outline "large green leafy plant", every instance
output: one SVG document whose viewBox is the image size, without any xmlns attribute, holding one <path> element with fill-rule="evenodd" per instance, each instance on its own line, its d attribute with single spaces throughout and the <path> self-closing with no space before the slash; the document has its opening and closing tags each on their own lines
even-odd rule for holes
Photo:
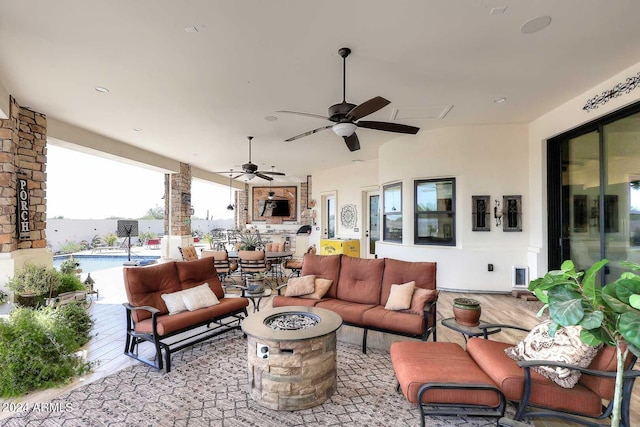
<svg viewBox="0 0 640 427">
<path fill-rule="evenodd" d="M 609 262 L 604 259 L 591 266 L 586 272 L 576 272 L 573 262 L 569 260 L 563 263 L 560 270 L 550 271 L 543 277 L 530 282 L 529 289 L 545 304 L 539 314 L 548 308 L 550 317 L 553 323 L 548 330 L 552 336 L 560 326 L 582 325 L 581 336 L 582 341 L 594 347 L 602 343 L 616 347 L 617 359 L 617 370 L 613 412 L 611 426 L 619 426 L 620 420 L 624 364 L 629 351 L 640 357 L 640 276 L 632 272 L 625 272 L 614 282 L 603 287 L 597 283 L 600 270 Z M 640 271 L 640 264 L 622 261 L 623 266 L 633 271 Z"/>
</svg>

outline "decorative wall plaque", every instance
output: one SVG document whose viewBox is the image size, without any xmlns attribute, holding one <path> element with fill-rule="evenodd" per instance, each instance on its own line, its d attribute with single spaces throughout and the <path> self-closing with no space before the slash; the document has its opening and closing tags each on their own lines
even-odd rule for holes
<svg viewBox="0 0 640 427">
<path fill-rule="evenodd" d="M 490 231 L 490 196 L 486 196 L 472 196 L 472 231 Z"/>
<path fill-rule="evenodd" d="M 341 223 L 343 227 L 348 228 L 355 228 L 357 224 L 357 210 L 355 204 L 347 204 L 342 207 L 341 212 Z"/>
</svg>

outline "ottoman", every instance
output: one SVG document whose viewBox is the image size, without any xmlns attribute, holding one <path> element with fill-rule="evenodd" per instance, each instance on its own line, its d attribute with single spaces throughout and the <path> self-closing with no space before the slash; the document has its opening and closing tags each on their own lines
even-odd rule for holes
<svg viewBox="0 0 640 427">
<path fill-rule="evenodd" d="M 425 426 L 424 415 L 449 415 L 499 417 L 504 415 L 506 403 L 504 395 L 493 382 L 476 364 L 463 348 L 456 343 L 438 342 L 420 342 L 402 341 L 393 343 L 390 350 L 391 359 L 398 382 L 398 386 L 408 401 L 417 405 L 420 410 L 422 426 Z"/>
</svg>

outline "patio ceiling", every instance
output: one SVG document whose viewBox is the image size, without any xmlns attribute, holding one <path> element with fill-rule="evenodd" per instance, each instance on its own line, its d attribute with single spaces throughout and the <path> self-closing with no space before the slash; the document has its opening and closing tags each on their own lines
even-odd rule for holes
<svg viewBox="0 0 640 427">
<path fill-rule="evenodd" d="M 254 135 L 252 159 L 264 171 L 272 166 L 288 175 L 284 180 L 298 181 L 314 171 L 377 157 L 378 147 L 398 134 L 358 129 L 362 150 L 351 153 L 330 129 L 290 143 L 284 139 L 329 123 L 315 118 L 276 113 L 280 109 L 326 115 L 328 106 L 342 101 L 342 65 L 337 50 L 344 45 L 354 50 L 347 62 L 347 101 L 358 104 L 379 94 L 392 102 L 366 120 L 393 121 L 426 129 L 471 124 L 526 123 L 640 60 L 640 2 L 621 0 L 498 0 L 360 1 L 259 0 L 221 1 L 117 0 L 94 2 L 79 0 L 24 0 L 0 2 L 0 84 L 22 104 L 56 119 L 209 171 L 224 171 L 248 161 L 247 135 Z M 523 34 L 520 29 L 527 20 L 540 16 L 551 16 L 551 24 L 539 33 Z M 439 114 L 451 107 L 444 118 L 428 118 L 434 111 Z M 108 88 L 108 94 L 96 92 L 96 86 Z M 492 102 L 504 96 L 506 103 Z"/>
</svg>

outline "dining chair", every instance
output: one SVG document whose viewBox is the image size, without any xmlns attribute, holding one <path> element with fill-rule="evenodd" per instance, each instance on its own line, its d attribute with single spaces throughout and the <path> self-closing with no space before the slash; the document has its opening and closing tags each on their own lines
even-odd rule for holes
<svg viewBox="0 0 640 427">
<path fill-rule="evenodd" d="M 224 288 L 226 284 L 233 286 L 237 285 L 232 276 L 233 272 L 238 269 L 237 263 L 230 262 L 227 250 L 220 250 L 218 251 L 202 251 L 202 258 L 210 257 L 213 258 L 213 263 L 219 278 Z"/>
<path fill-rule="evenodd" d="M 260 273 L 265 274 L 271 269 L 271 265 L 267 262 L 264 250 L 249 251 L 241 250 L 238 253 L 238 263 L 240 270 L 243 283 L 244 284 L 247 275 L 249 274 Z"/>
<path fill-rule="evenodd" d="M 182 247 L 178 247 L 179 250 L 184 261 L 192 261 L 197 260 L 199 259 L 195 246 L 189 245 L 191 246 Z"/>
</svg>

